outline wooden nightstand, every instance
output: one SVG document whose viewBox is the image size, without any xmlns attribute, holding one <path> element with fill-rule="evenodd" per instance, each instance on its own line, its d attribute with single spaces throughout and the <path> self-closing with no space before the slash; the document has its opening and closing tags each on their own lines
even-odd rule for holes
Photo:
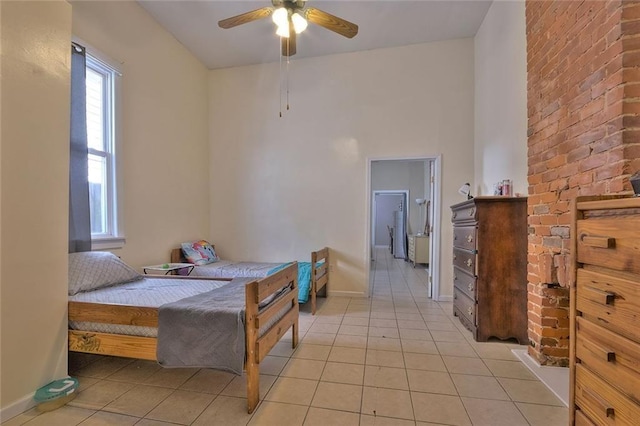
<svg viewBox="0 0 640 426">
<path fill-rule="evenodd" d="M 429 263 L 429 243 L 430 237 L 425 235 L 417 236 L 419 235 L 408 235 L 408 255 L 409 261 L 413 263 L 415 269 L 416 263 L 427 264 Z"/>
</svg>

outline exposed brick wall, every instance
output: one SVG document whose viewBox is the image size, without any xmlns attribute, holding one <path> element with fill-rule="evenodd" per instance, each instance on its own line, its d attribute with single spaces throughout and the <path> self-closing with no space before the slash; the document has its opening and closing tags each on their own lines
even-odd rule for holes
<svg viewBox="0 0 640 426">
<path fill-rule="evenodd" d="M 571 202 L 578 195 L 625 193 L 632 190 L 628 177 L 640 168 L 640 2 L 619 1 L 526 1 L 528 93 L 528 173 L 529 193 L 528 204 L 529 224 L 528 267 L 529 353 L 543 365 L 567 365 L 569 352 L 568 286 L 571 269 L 569 251 L 570 238 Z"/>
</svg>

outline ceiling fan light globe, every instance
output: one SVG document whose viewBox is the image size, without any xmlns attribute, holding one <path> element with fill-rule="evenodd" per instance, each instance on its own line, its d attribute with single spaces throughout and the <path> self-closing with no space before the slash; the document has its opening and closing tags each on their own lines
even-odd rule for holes
<svg viewBox="0 0 640 426">
<path fill-rule="evenodd" d="M 283 25 L 279 25 L 277 28 L 276 34 L 281 37 L 288 38 L 289 38 L 290 34 L 289 30 L 289 26 L 288 22 Z"/>
<path fill-rule="evenodd" d="M 288 29 L 288 11 L 284 7 L 280 7 L 273 12 L 272 17 L 273 22 L 280 28 L 286 25 Z"/>
<path fill-rule="evenodd" d="M 296 12 L 297 13 L 293 13 L 291 19 L 296 33 L 299 34 L 301 33 L 307 28 L 308 24 L 305 18 L 300 15 L 300 14 Z"/>
</svg>

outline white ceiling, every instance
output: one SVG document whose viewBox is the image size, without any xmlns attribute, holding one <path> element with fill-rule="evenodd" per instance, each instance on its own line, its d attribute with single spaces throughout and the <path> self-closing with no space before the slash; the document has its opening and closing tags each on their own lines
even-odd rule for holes
<svg viewBox="0 0 640 426">
<path fill-rule="evenodd" d="M 449 39 L 471 37 L 475 35 L 492 1 L 476 0 L 341 0 L 337 1 L 309 0 L 308 4 L 359 25 L 359 33 L 354 39 L 348 39 L 311 23 L 306 31 L 298 36 L 297 53 L 292 59 L 413 44 Z M 138 0 L 139 4 L 210 69 L 222 68 L 279 61 L 280 40 L 275 34 L 275 27 L 270 18 L 263 19 L 225 30 L 216 26 L 219 20 L 271 5 L 271 0 L 249 0 L 222 1 Z"/>
</svg>

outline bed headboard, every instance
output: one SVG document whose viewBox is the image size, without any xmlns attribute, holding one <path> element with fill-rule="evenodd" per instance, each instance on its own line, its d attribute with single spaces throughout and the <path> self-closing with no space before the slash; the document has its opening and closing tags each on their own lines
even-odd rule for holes
<svg viewBox="0 0 640 426">
<path fill-rule="evenodd" d="M 184 256 L 181 248 L 175 248 L 171 250 L 170 261 L 172 263 L 186 263 L 186 259 Z"/>
</svg>

